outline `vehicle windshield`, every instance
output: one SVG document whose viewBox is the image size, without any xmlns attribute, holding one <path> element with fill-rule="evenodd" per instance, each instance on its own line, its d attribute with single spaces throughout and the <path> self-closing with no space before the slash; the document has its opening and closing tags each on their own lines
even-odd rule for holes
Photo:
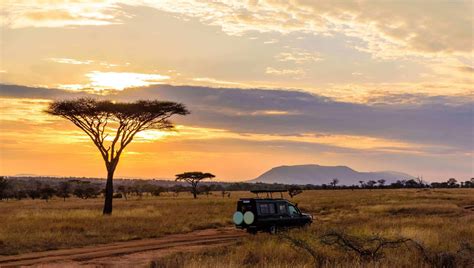
<svg viewBox="0 0 474 268">
<path fill-rule="evenodd" d="M 300 214 L 298 210 L 292 205 L 288 205 L 288 210 L 290 215 L 298 215 Z"/>
</svg>

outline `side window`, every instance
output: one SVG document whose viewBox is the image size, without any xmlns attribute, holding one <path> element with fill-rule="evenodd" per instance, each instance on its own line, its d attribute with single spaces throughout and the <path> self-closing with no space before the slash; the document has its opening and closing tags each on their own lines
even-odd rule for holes
<svg viewBox="0 0 474 268">
<path fill-rule="evenodd" d="M 294 206 L 290 205 L 288 205 L 289 214 L 292 215 L 299 215 L 299 213 Z"/>
<path fill-rule="evenodd" d="M 286 204 L 282 203 L 279 203 L 278 206 L 278 210 L 279 214 L 288 214 L 287 207 L 286 209 Z"/>
<path fill-rule="evenodd" d="M 259 205 L 259 210 L 261 214 L 275 214 L 275 204 L 271 203 L 262 203 L 260 204 Z"/>
</svg>

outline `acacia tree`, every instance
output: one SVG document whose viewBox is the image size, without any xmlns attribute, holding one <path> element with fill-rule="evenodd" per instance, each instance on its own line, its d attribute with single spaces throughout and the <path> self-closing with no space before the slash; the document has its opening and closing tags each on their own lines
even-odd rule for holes
<svg viewBox="0 0 474 268">
<path fill-rule="evenodd" d="M 61 100 L 52 102 L 46 112 L 52 115 L 59 116 L 68 120 L 78 127 L 88 135 L 98 149 L 105 163 L 107 171 L 107 178 L 105 190 L 105 200 L 103 214 L 109 216 L 112 212 L 113 190 L 113 177 L 121 155 L 126 146 L 130 143 L 138 132 L 150 129 L 171 130 L 173 127 L 170 117 L 176 114 L 181 115 L 185 115 L 189 113 L 183 104 L 173 102 L 153 100 L 142 100 L 127 103 L 123 102 L 114 102 L 107 100 L 98 100 L 91 98 L 82 98 L 73 100 Z"/>
<path fill-rule="evenodd" d="M 300 187 L 296 186 L 292 187 L 291 186 L 288 190 L 288 193 L 291 198 L 292 198 L 297 195 L 302 193 L 303 191 Z"/>
<path fill-rule="evenodd" d="M 199 182 L 204 179 L 211 179 L 215 177 L 216 176 L 210 173 L 196 172 L 186 172 L 181 174 L 177 174 L 176 177 L 175 181 L 184 181 L 190 184 L 191 184 L 192 189 L 191 191 L 195 200 L 197 197 L 197 192 L 198 194 L 197 187 Z"/>
</svg>

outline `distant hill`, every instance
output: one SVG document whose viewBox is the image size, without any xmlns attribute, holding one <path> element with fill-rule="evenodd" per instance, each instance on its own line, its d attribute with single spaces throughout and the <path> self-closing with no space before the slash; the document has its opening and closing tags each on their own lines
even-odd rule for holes
<svg viewBox="0 0 474 268">
<path fill-rule="evenodd" d="M 404 180 L 412 179 L 415 177 L 404 173 L 392 171 L 368 172 L 358 172 L 346 166 L 332 166 L 310 165 L 297 165 L 293 166 L 283 166 L 275 167 L 249 182 L 275 183 L 292 184 L 316 184 L 314 185 L 329 184 L 336 177 L 339 181 L 339 185 L 358 185 L 360 181 L 378 180 L 382 179 L 386 180 L 386 184 L 389 184 L 398 180 Z"/>
</svg>

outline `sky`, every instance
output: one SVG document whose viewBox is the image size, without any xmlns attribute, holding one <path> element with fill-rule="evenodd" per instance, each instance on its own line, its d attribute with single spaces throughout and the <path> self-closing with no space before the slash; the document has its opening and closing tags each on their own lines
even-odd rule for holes
<svg viewBox="0 0 474 268">
<path fill-rule="evenodd" d="M 127 149 L 116 172 L 116 177 L 153 178 L 170 178 L 185 171 L 201 171 L 214 173 L 218 180 L 240 181 L 254 178 L 274 166 L 304 164 L 345 165 L 359 171 L 401 171 L 434 182 L 453 177 L 463 180 L 474 177 L 473 138 L 474 38 L 473 1 L 278 1 L 191 1 L 106 0 L 84 1 L 43 0 L 15 1 L 0 1 L 0 175 L 30 174 L 58 176 L 81 176 L 104 177 L 105 168 L 98 151 L 81 131 L 65 120 L 47 115 L 43 111 L 52 100 L 85 96 L 122 101 L 145 99 L 169 100 L 184 103 L 191 112 L 190 116 L 174 116 L 175 132 L 152 131 L 142 132 Z"/>
</svg>

